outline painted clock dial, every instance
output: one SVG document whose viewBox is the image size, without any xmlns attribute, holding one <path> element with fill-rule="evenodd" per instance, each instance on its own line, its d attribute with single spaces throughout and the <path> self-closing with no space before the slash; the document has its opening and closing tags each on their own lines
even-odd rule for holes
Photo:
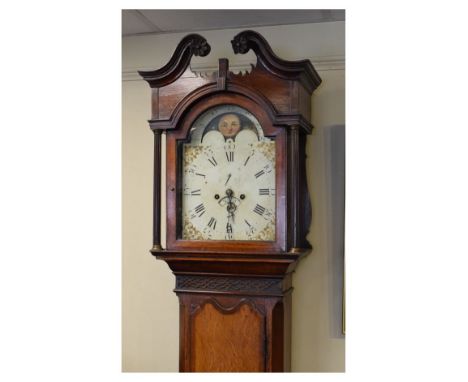
<svg viewBox="0 0 468 382">
<path fill-rule="evenodd" d="M 275 217 L 276 213 L 275 180 L 275 141 L 264 136 L 262 128 L 256 118 L 249 111 L 234 105 L 223 105 L 209 109 L 198 117 L 191 127 L 189 141 L 182 144 L 183 168 L 182 212 L 182 240 L 226 240 L 275 241 Z"/>
</svg>

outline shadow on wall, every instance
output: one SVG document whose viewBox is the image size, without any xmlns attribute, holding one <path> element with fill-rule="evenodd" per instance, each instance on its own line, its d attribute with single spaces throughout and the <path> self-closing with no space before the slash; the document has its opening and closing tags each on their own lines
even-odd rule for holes
<svg viewBox="0 0 468 382">
<path fill-rule="evenodd" d="M 330 336 L 333 338 L 344 338 L 344 240 L 345 198 L 345 125 L 334 125 L 323 128 L 324 139 L 325 177 L 325 184 L 328 195 L 326 208 L 327 224 L 327 233 L 328 263 L 329 271 L 331 276 L 329 280 L 330 296 L 329 306 L 331 319 L 330 326 Z"/>
</svg>

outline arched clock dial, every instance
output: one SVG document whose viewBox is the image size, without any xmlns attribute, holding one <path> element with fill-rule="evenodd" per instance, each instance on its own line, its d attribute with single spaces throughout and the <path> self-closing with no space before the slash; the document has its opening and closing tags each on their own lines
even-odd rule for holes
<svg viewBox="0 0 468 382">
<path fill-rule="evenodd" d="M 255 117 L 245 110 L 234 106 L 227 105 L 214 108 L 201 115 L 193 125 L 191 142 L 183 144 L 182 236 L 183 240 L 230 240 L 275 241 L 276 194 L 275 189 L 275 141 L 264 137 L 262 129 Z"/>
</svg>

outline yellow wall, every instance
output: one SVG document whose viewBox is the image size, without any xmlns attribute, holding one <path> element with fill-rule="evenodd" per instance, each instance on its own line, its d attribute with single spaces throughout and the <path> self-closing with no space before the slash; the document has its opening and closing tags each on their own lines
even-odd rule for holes
<svg viewBox="0 0 468 382">
<path fill-rule="evenodd" d="M 329 372 L 344 371 L 345 340 L 341 333 L 341 256 L 342 240 L 340 234 L 342 207 L 336 200 L 342 179 L 336 174 L 337 159 L 343 158 L 343 151 L 337 149 L 342 141 L 345 121 L 344 34 L 344 22 L 292 25 L 252 28 L 262 34 L 281 58 L 290 60 L 308 58 L 314 63 L 323 81 L 312 100 L 314 132 L 307 142 L 307 164 L 313 212 L 313 219 L 309 235 L 314 251 L 300 263 L 294 275 L 292 338 L 292 371 Z M 150 116 L 150 93 L 148 85 L 135 75 L 136 69 L 157 69 L 168 61 L 184 33 L 127 37 L 123 39 L 123 273 L 123 358 L 122 371 L 178 371 L 178 301 L 174 292 L 175 278 L 165 263 L 154 259 L 149 253 L 152 241 L 152 184 L 153 136 L 146 121 Z M 213 49 L 206 58 L 195 58 L 192 62 L 194 67 L 216 67 L 218 58 L 227 57 L 232 65 L 255 60 L 253 53 L 236 57 L 232 52 L 230 41 L 241 29 L 196 32 L 206 37 Z"/>
</svg>

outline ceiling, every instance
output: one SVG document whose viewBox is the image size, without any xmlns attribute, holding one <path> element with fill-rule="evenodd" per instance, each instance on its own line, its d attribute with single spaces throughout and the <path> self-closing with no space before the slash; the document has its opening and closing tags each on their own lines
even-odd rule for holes
<svg viewBox="0 0 468 382">
<path fill-rule="evenodd" d="M 122 35 L 126 36 L 146 34 L 156 34 L 186 32 L 205 30 L 252 27 L 291 24 L 316 23 L 322 22 L 345 21 L 345 10 L 314 10 L 306 9 L 304 10 L 122 10 Z"/>
</svg>

